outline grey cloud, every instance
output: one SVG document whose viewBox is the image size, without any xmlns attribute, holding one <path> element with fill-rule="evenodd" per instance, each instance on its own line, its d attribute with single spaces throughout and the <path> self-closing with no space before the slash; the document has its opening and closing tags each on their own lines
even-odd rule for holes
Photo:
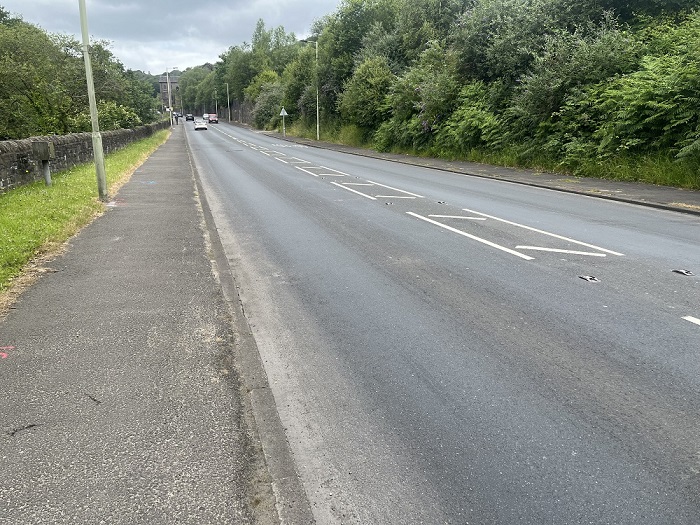
<svg viewBox="0 0 700 525">
<path fill-rule="evenodd" d="M 111 50 L 126 67 L 158 73 L 175 65 L 184 68 L 208 62 L 215 62 L 229 47 L 250 41 L 257 19 L 263 19 L 268 28 L 284 26 L 285 30 L 301 36 L 310 32 L 313 21 L 335 11 L 341 0 L 160 0 L 138 1 L 86 0 L 91 38 L 111 41 Z M 40 26 L 49 32 L 64 33 L 80 36 L 80 24 L 78 4 L 75 0 L 0 0 L 0 5 L 10 12 L 20 14 L 26 21 Z"/>
</svg>

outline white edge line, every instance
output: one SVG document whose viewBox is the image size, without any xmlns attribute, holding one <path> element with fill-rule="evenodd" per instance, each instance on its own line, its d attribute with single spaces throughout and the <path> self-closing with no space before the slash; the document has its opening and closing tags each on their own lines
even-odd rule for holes
<svg viewBox="0 0 700 525">
<path fill-rule="evenodd" d="M 311 175 L 315 177 L 318 177 L 318 175 L 305 169 L 298 166 L 293 166 L 297 169 Z"/>
<path fill-rule="evenodd" d="M 375 181 L 368 180 L 369 183 L 375 184 L 382 187 L 410 195 L 419 198 L 424 198 L 423 196 L 416 194 L 403 190 L 397 188 L 382 184 L 374 182 Z"/>
<path fill-rule="evenodd" d="M 696 318 L 692 316 L 684 316 L 683 319 L 690 322 L 700 326 L 700 319 Z"/>
<path fill-rule="evenodd" d="M 617 256 L 624 256 L 624 254 L 579 241 L 542 230 L 503 219 L 465 208 L 462 210 L 489 218 L 515 226 L 563 240 L 584 246 L 605 252 Z"/>
<path fill-rule="evenodd" d="M 550 252 L 567 254 L 580 255 L 600 257 L 606 257 L 606 254 L 602 253 L 594 252 L 587 252 L 571 250 L 559 249 L 542 247 L 530 246 L 524 246 L 520 245 L 515 247 L 518 249 L 527 250 L 534 250 Z"/>
<path fill-rule="evenodd" d="M 457 229 L 412 212 L 406 212 L 410 215 L 453 232 L 489 246 L 526 260 L 534 260 L 534 258 L 516 251 L 494 243 L 485 239 L 480 238 Z"/>
<path fill-rule="evenodd" d="M 373 200 L 377 200 L 376 198 L 366 194 L 360 192 L 351 188 L 346 187 L 341 184 L 334 182 L 330 183 L 339 187 L 347 190 L 367 198 Z"/>
</svg>

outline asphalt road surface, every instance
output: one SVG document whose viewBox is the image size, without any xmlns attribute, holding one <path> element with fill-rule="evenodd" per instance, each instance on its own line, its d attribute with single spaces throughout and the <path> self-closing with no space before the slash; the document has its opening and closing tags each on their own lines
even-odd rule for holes
<svg viewBox="0 0 700 525">
<path fill-rule="evenodd" d="M 700 524 L 700 218 L 301 146 L 223 123 L 202 133 L 187 127 L 187 138 L 272 389 L 279 414 L 317 523 L 428 524 Z"/>
</svg>

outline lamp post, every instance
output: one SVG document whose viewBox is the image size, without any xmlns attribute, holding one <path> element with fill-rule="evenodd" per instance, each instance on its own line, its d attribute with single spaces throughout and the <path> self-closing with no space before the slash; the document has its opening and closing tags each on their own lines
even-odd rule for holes
<svg viewBox="0 0 700 525">
<path fill-rule="evenodd" d="M 171 85 L 169 73 L 169 70 L 166 66 L 166 79 L 167 83 L 168 101 L 170 120 L 170 125 L 173 126 L 173 115 L 172 98 Z M 173 71 L 174 71 L 178 68 L 174 66 Z"/>
<path fill-rule="evenodd" d="M 99 198 L 103 201 L 107 200 L 106 172 L 104 158 L 104 153 L 102 141 L 102 137 L 100 133 L 98 115 L 91 62 L 89 52 L 89 37 L 87 15 L 85 0 L 79 0 L 79 7 L 85 68 L 92 128 L 92 140 L 94 161 L 95 163 Z"/>
<path fill-rule="evenodd" d="M 318 65 L 318 40 L 313 41 L 309 40 L 300 40 L 300 42 L 307 43 L 315 43 L 316 75 L 316 141 L 320 140 L 320 123 L 319 92 Z"/>
<path fill-rule="evenodd" d="M 230 102 L 229 87 L 229 83 L 225 83 L 226 85 L 227 98 L 228 118 L 228 123 L 232 122 L 231 121 L 231 113 Z"/>
<path fill-rule="evenodd" d="M 218 117 L 218 94 L 216 89 L 214 90 L 215 106 L 215 113 Z"/>
</svg>

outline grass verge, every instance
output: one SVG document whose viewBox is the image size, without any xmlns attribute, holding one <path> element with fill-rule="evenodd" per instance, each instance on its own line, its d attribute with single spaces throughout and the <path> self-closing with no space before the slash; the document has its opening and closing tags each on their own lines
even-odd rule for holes
<svg viewBox="0 0 700 525">
<path fill-rule="evenodd" d="M 517 145 L 498 151 L 473 149 L 467 156 L 452 152 L 439 152 L 429 148 L 421 149 L 394 147 L 388 152 L 399 154 L 406 154 L 421 157 L 433 157 L 451 161 L 464 161 L 549 172 L 575 176 L 622 181 L 638 182 L 700 191 L 700 164 L 697 159 L 687 159 L 679 160 L 664 152 L 635 156 L 622 156 L 603 159 L 591 159 L 579 161 L 575 165 L 563 164 L 560 159 L 550 157 L 542 152 L 533 154 L 531 150 Z M 321 123 L 321 140 L 356 147 L 377 150 L 371 135 L 367 135 L 355 126 L 344 125 L 340 127 L 325 123 Z M 310 127 L 300 122 L 294 122 L 288 128 L 288 134 L 311 139 L 315 137 L 315 127 Z"/>
<path fill-rule="evenodd" d="M 68 239 L 104 212 L 105 206 L 98 198 L 94 163 L 77 166 L 70 170 L 52 174 L 52 186 L 48 187 L 42 181 L 20 187 L 0 196 L 0 314 L 3 304 L 7 302 L 10 289 L 30 273 L 39 271 L 38 265 L 31 262 L 56 254 Z M 106 176 L 109 193 L 114 194 L 131 176 L 136 169 L 169 137 L 170 130 L 163 130 L 146 139 L 139 141 L 105 157 Z"/>
</svg>

